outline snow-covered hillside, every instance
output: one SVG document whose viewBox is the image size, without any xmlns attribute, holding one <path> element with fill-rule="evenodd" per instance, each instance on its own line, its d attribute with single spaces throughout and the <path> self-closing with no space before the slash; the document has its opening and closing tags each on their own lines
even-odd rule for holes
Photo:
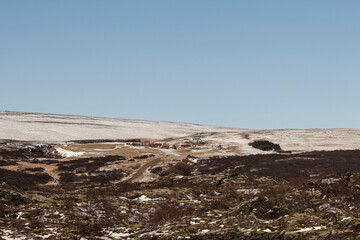
<svg viewBox="0 0 360 240">
<path fill-rule="evenodd" d="M 184 123 L 162 122 L 135 120 L 117 119 L 95 117 L 91 117 L 68 115 L 29 113 L 14 112 L 4 111 L 0 111 L 0 139 L 8 139 L 36 141 L 63 141 L 87 139 L 113 139 L 136 138 L 148 138 L 157 139 L 173 137 L 179 137 L 201 132 L 211 132 L 242 131 L 237 129 Z"/>
<path fill-rule="evenodd" d="M 184 123 L 164 122 L 118 119 L 66 115 L 31 113 L 27 113 L 0 111 L 0 139 L 8 139 L 34 141 L 45 141 L 56 142 L 86 139 L 114 139 L 145 138 L 154 139 L 173 138 L 172 142 L 181 141 L 183 137 L 200 133 L 203 140 L 211 142 L 213 144 L 219 144 L 231 147 L 232 151 L 225 154 L 251 154 L 264 153 L 251 147 L 247 144 L 254 140 L 265 139 L 279 144 L 285 150 L 297 152 L 320 150 L 341 150 L 360 149 L 360 129 L 299 129 L 277 130 L 250 130 L 201 125 Z"/>
<path fill-rule="evenodd" d="M 282 129 L 280 130 L 251 130 L 240 133 L 234 132 L 222 132 L 206 134 L 202 134 L 205 141 L 216 141 L 219 143 L 229 146 L 239 146 L 239 154 L 254 154 L 265 153 L 247 145 L 254 140 L 267 140 L 279 144 L 283 150 L 295 152 L 318 151 L 349 150 L 360 149 L 360 129 Z"/>
</svg>

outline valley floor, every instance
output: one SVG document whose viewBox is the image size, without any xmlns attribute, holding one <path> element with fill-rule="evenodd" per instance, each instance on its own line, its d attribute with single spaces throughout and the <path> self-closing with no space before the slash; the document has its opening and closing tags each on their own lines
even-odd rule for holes
<svg viewBox="0 0 360 240">
<path fill-rule="evenodd" d="M 226 144 L 218 142 L 220 132 L 198 135 L 191 135 L 184 138 L 171 138 L 159 140 L 135 139 L 106 141 L 92 140 L 73 141 L 60 144 L 52 144 L 3 140 L 0 145 L 0 239 L 190 239 L 360 239 L 360 150 L 266 153 L 252 148 L 246 143 L 246 149 L 254 154 L 245 154 L 245 149 L 236 145 L 232 138 Z M 240 139 L 244 142 L 251 142 L 251 137 L 242 135 Z M 180 147 L 191 143 L 191 147 Z M 239 133 L 233 133 L 237 138 Z"/>
</svg>

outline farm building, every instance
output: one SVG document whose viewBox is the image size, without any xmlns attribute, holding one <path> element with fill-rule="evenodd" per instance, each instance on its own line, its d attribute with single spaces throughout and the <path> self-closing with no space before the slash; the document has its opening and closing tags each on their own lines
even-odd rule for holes
<svg viewBox="0 0 360 240">
<path fill-rule="evenodd" d="M 163 146 L 163 143 L 156 142 L 158 143 L 154 143 L 153 146 L 154 147 L 159 147 L 159 148 Z"/>
<path fill-rule="evenodd" d="M 192 141 L 197 142 L 202 141 L 202 139 L 198 137 L 194 137 L 196 138 L 192 138 Z"/>
<path fill-rule="evenodd" d="M 204 146 L 208 143 L 201 141 L 197 142 L 193 142 L 192 145 L 195 146 Z"/>
<path fill-rule="evenodd" d="M 190 144 L 182 144 L 181 143 L 180 148 L 190 148 L 193 146 Z"/>
</svg>

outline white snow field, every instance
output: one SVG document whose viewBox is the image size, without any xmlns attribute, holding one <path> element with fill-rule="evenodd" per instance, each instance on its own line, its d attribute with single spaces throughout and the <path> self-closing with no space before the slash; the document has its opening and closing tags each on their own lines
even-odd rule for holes
<svg viewBox="0 0 360 240">
<path fill-rule="evenodd" d="M 68 115 L 33 113 L 12 112 L 6 111 L 0 111 L 0 139 L 8 139 L 30 141 L 66 141 L 88 139 L 118 139 L 141 138 L 146 138 L 157 139 L 179 137 L 201 132 L 214 132 L 237 131 L 244 131 L 239 129 L 193 124 L 184 123 L 164 122 L 134 120 L 91 117 Z"/>
<path fill-rule="evenodd" d="M 200 133 L 203 140 L 210 141 L 227 146 L 236 146 L 237 150 L 233 153 L 246 154 L 250 154 L 265 153 L 249 146 L 248 143 L 254 140 L 265 139 L 280 144 L 283 150 L 297 152 L 320 150 L 345 150 L 360 149 L 360 129 L 293 129 L 271 130 L 251 130 L 221 127 L 185 123 L 163 122 L 136 120 L 119 119 L 51 114 L 11 112 L 7 111 L 0 111 L 0 139 L 8 139 L 30 141 L 37 141 L 58 142 L 87 139 L 118 139 L 141 138 L 157 139 L 170 138 L 180 138 Z"/>
<path fill-rule="evenodd" d="M 318 151 L 349 150 L 353 150 L 360 149 L 360 129 L 282 129 L 280 130 L 252 130 L 244 131 L 240 133 L 236 132 L 224 132 L 212 133 L 207 136 L 205 134 L 202 138 L 206 141 L 216 141 L 219 143 L 229 146 L 239 146 L 242 154 L 259 154 L 265 152 L 255 149 L 248 145 L 251 142 L 255 140 L 267 140 L 279 144 L 283 150 L 295 152 Z"/>
</svg>

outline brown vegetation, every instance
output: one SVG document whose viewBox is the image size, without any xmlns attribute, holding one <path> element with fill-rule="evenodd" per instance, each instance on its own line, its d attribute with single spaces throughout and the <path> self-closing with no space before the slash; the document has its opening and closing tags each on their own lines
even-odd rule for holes
<svg viewBox="0 0 360 240">
<path fill-rule="evenodd" d="M 201 161 L 194 166 L 203 174 L 215 174 L 223 172 L 233 172 L 241 174 L 255 174 L 261 176 L 270 176 L 294 181 L 303 178 L 308 178 L 312 176 L 322 176 L 338 174 L 342 174 L 346 171 L 356 172 L 360 172 L 360 166 L 359 162 L 360 156 L 360 150 L 348 150 L 350 151 L 312 152 L 288 155 L 277 154 L 257 155 L 241 156 L 217 157 Z"/>
<path fill-rule="evenodd" d="M 0 184 L 4 183 L 20 188 L 20 187 L 29 186 L 37 184 L 45 184 L 52 180 L 52 177 L 46 173 L 29 174 L 29 173 L 22 172 L 16 171 L 12 171 L 0 168 Z"/>
</svg>

